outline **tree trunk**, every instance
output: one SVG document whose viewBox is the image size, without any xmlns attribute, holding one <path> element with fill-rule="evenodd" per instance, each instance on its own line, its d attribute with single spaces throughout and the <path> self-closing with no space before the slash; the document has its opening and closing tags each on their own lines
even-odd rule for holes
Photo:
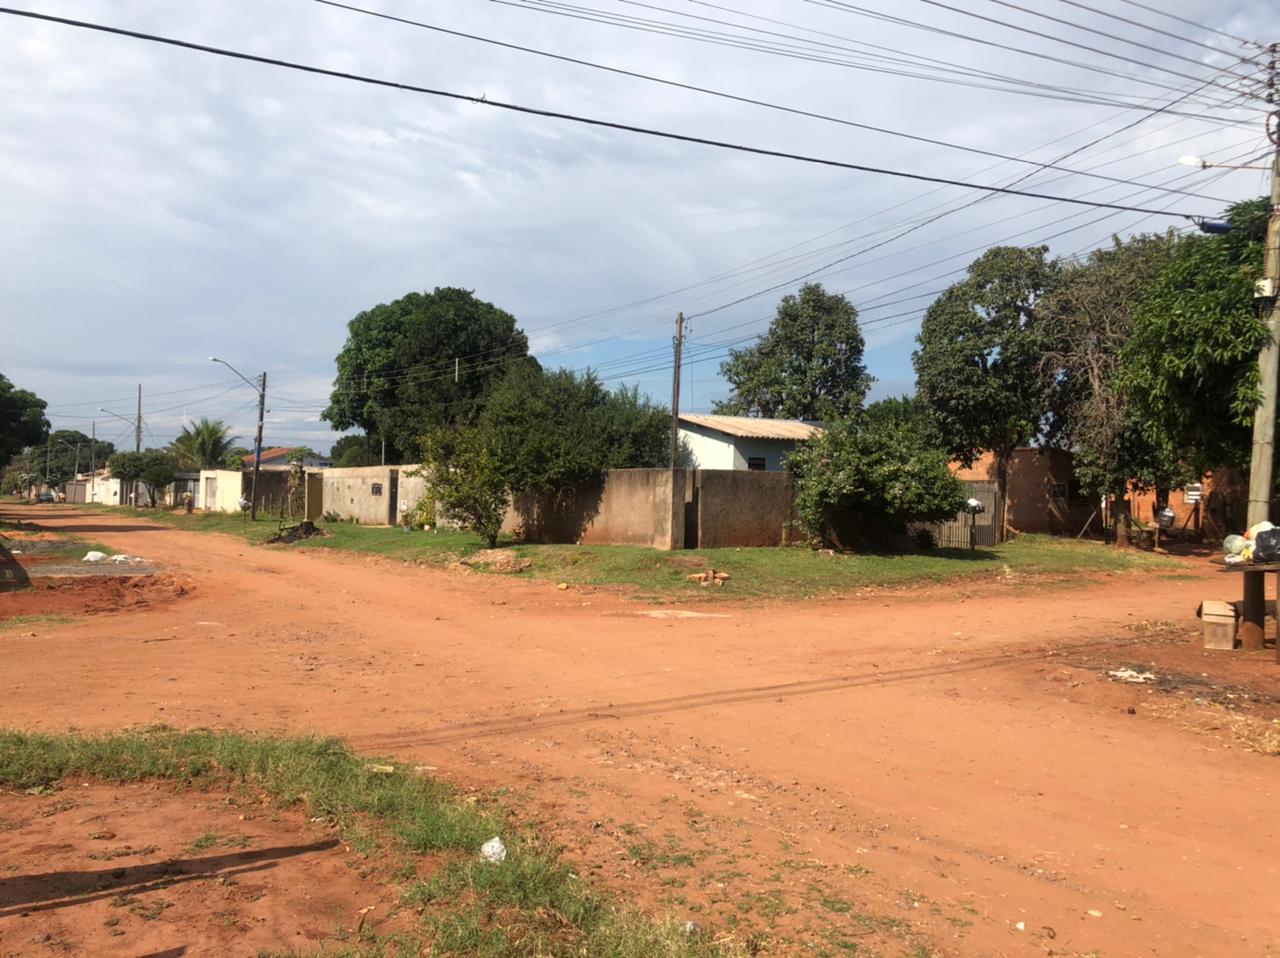
<svg viewBox="0 0 1280 958">
<path fill-rule="evenodd" d="M 1122 489 L 1113 494 L 1112 520 L 1114 533 L 1114 543 L 1117 548 L 1127 548 L 1131 547 L 1130 532 L 1130 503 L 1126 495 L 1127 490 Z"/>
<path fill-rule="evenodd" d="M 996 450 L 996 475 L 999 509 L 999 515 L 995 517 L 1000 541 L 1006 541 L 1008 537 L 1008 472 L 1013 450 Z"/>
</svg>

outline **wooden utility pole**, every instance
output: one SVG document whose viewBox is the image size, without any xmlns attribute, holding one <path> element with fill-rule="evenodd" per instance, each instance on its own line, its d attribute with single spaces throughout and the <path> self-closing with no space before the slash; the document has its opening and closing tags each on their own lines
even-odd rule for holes
<svg viewBox="0 0 1280 958">
<path fill-rule="evenodd" d="M 250 519 L 256 521 L 258 502 L 256 492 L 261 460 L 265 409 L 265 398 L 267 382 L 267 375 L 265 371 L 261 374 L 259 390 L 258 416 L 256 433 L 254 466 L 251 483 L 251 500 Z"/>
<path fill-rule="evenodd" d="M 673 342 L 674 350 L 670 451 L 670 463 L 672 468 L 676 468 L 679 439 L 679 418 L 682 353 L 684 337 L 684 324 L 685 320 L 682 312 L 678 312 L 676 319 L 676 330 Z"/>
<path fill-rule="evenodd" d="M 1273 471 L 1277 390 L 1280 386 L 1280 305 L 1277 298 L 1280 293 L 1280 110 L 1267 116 L 1267 135 L 1273 147 L 1271 186 L 1272 209 L 1266 236 L 1263 277 L 1257 285 L 1256 296 L 1260 312 L 1267 320 L 1268 336 L 1259 354 L 1259 382 L 1260 398 L 1254 419 L 1250 471 L 1247 522 L 1249 526 L 1270 519 Z M 1264 648 L 1265 600 L 1265 572 L 1244 572 L 1243 613 L 1239 632 L 1242 650 L 1256 650 Z M 1280 45 L 1272 44 L 1269 49 L 1271 56 L 1267 101 L 1275 109 L 1276 56 Z M 1280 643 L 1277 643 L 1277 660 L 1280 661 Z"/>
</svg>

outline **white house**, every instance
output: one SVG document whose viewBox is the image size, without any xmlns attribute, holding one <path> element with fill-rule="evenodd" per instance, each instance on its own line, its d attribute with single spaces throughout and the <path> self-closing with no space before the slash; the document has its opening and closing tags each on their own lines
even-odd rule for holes
<svg viewBox="0 0 1280 958">
<path fill-rule="evenodd" d="M 797 443 L 823 431 L 819 425 L 798 420 L 783 420 L 733 416 L 693 414 L 679 415 L 679 435 L 691 451 L 696 469 L 708 469 L 776 471 L 783 469 L 783 458 L 794 450 Z"/>
</svg>

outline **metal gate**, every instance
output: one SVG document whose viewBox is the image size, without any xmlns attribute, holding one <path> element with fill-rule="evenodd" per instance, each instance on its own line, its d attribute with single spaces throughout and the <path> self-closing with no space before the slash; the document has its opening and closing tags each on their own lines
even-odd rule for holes
<svg viewBox="0 0 1280 958">
<path fill-rule="evenodd" d="M 968 490 L 966 495 L 980 501 L 985 509 L 981 514 L 973 515 L 962 512 L 951 520 L 926 526 L 934 535 L 937 548 L 993 547 L 1001 541 L 999 521 L 1001 503 L 996 481 L 987 480 L 963 481 Z"/>
</svg>

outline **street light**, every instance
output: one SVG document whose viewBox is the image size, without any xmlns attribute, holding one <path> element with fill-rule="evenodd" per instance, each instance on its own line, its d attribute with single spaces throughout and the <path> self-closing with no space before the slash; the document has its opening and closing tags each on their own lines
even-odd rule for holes
<svg viewBox="0 0 1280 958">
<path fill-rule="evenodd" d="M 1256 170 L 1267 171 L 1272 169 L 1268 166 L 1239 165 L 1212 163 L 1198 156 L 1189 154 L 1179 157 L 1177 162 L 1182 165 L 1202 169 Z"/>
<path fill-rule="evenodd" d="M 141 407 L 139 398 L 138 415 L 136 419 L 131 419 L 100 406 L 99 411 L 127 423 L 134 428 L 135 436 L 135 452 L 140 452 L 141 438 Z M 132 500 L 135 507 L 137 506 L 139 488 L 139 484 L 136 479 L 133 485 Z"/>
<path fill-rule="evenodd" d="M 267 375 L 265 371 L 261 374 L 260 381 L 256 384 L 241 373 L 236 368 L 226 361 L 215 356 L 209 356 L 210 361 L 224 365 L 233 372 L 248 385 L 257 391 L 259 396 L 257 429 L 256 434 L 251 491 L 250 519 L 255 521 L 258 502 L 256 494 L 256 489 L 260 468 L 265 408 L 265 397 L 267 381 Z"/>
</svg>

